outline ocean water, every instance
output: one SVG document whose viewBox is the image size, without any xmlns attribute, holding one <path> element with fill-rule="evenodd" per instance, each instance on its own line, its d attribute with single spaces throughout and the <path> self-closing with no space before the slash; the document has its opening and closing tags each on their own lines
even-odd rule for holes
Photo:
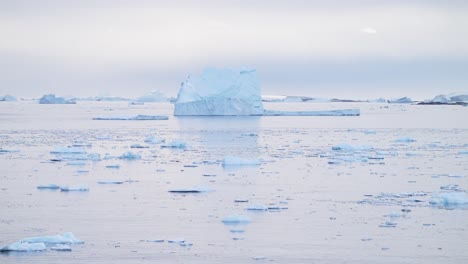
<svg viewBox="0 0 468 264">
<path fill-rule="evenodd" d="M 28 237 L 53 235 L 71 231 L 86 244 L 72 246 L 72 252 L 45 251 L 24 253 L 14 252 L 0 254 L 0 263 L 254 263 L 263 262 L 286 263 L 466 263 L 468 256 L 465 245 L 468 238 L 468 212 L 466 204 L 430 204 L 432 197 L 442 192 L 467 194 L 468 186 L 468 108 L 459 106 L 429 106 L 356 103 L 266 103 L 265 108 L 276 110 L 319 110 L 361 108 L 360 117 L 172 117 L 173 106 L 168 103 L 151 103 L 133 106 L 123 102 L 80 102 L 76 105 L 40 105 L 33 102 L 2 102 L 0 109 L 0 247 Z M 91 118 L 139 115 L 168 115 L 170 120 L 148 121 L 98 121 Z M 260 166 L 222 166 L 221 161 L 227 155 L 261 160 Z M 156 136 L 169 141 L 180 140 L 187 144 L 186 149 L 168 148 L 143 142 L 149 136 Z M 58 190 L 38 190 L 37 185 L 56 184 L 62 186 L 87 186 L 88 192 L 62 192 Z M 58 155 L 51 153 L 55 148 L 79 145 L 87 154 L 73 155 Z M 250 218 L 250 223 L 227 225 L 221 221 L 229 215 L 242 215 Z M 195 187 L 212 190 L 199 193 L 171 193 L 169 190 Z M 117 158 L 128 151 L 140 155 L 141 159 L 129 160 Z M 123 181 L 123 184 L 98 184 L 108 180 Z M 271 208 L 267 210 L 245 210 L 253 206 Z M 184 240 L 184 243 L 168 243 L 168 240 Z M 130 148 L 135 143 L 147 148 Z"/>
</svg>

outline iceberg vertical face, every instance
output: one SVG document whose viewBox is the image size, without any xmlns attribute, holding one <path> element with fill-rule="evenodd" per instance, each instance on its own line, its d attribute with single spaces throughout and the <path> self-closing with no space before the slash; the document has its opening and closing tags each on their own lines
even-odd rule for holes
<svg viewBox="0 0 468 264">
<path fill-rule="evenodd" d="M 232 116 L 243 115 L 263 115 L 263 107 L 259 84 L 257 78 L 255 69 L 222 69 L 208 68 L 198 77 L 188 77 L 181 85 L 175 105 L 174 115 L 217 115 L 224 116 L 228 115 Z"/>
</svg>

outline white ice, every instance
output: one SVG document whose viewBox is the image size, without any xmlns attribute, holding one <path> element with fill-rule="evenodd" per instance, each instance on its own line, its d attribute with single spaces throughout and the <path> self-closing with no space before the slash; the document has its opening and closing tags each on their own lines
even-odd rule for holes
<svg viewBox="0 0 468 264">
<path fill-rule="evenodd" d="M 188 77 L 181 85 L 174 108 L 174 115 L 178 116 L 189 115 L 206 115 L 210 116 L 214 115 L 225 116 L 254 115 L 263 115 L 263 107 L 260 89 L 256 74 L 256 70 L 252 69 L 226 69 L 206 68 L 200 77 Z"/>
<path fill-rule="evenodd" d="M 261 163 L 259 160 L 255 159 L 246 159 L 234 156 L 225 156 L 222 161 L 222 165 L 224 166 L 231 165 L 260 165 Z"/>
<path fill-rule="evenodd" d="M 433 195 L 430 200 L 429 203 L 435 205 L 441 205 L 445 206 L 456 205 L 464 205 L 468 204 L 468 195 L 464 192 L 448 192 L 446 193 L 438 193 Z"/>
<path fill-rule="evenodd" d="M 73 99 L 68 99 L 68 100 L 62 97 L 57 97 L 53 94 L 49 94 L 45 95 L 39 99 L 39 104 L 76 104 L 76 101 Z"/>
<path fill-rule="evenodd" d="M 35 243 L 54 244 L 82 244 L 85 242 L 75 237 L 73 233 L 69 232 L 67 232 L 62 235 L 49 236 L 35 237 L 26 238 L 21 240 L 20 242 L 27 243 Z"/>
<path fill-rule="evenodd" d="M 21 242 L 16 242 L 6 246 L 0 248 L 0 252 L 16 251 L 20 252 L 37 251 L 42 251 L 46 250 L 46 245 L 42 242 L 35 243 L 31 243 L 20 241 Z"/>
</svg>

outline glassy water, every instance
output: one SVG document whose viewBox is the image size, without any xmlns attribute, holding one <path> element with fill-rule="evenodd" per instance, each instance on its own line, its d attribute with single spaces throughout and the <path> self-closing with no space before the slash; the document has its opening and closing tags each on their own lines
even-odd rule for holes
<svg viewBox="0 0 468 264">
<path fill-rule="evenodd" d="M 432 197 L 441 192 L 455 192 L 466 193 L 468 164 L 468 108 L 457 106 L 429 106 L 345 103 L 268 103 L 265 108 L 277 110 L 317 110 L 361 108 L 360 117 L 172 117 L 173 105 L 160 103 L 131 106 L 121 102 L 81 102 L 76 105 L 41 105 L 31 102 L 0 103 L 0 220 L 0 245 L 6 245 L 27 237 L 53 235 L 70 231 L 86 243 L 72 246 L 72 252 L 58 252 L 54 251 L 0 254 L 0 263 L 155 263 L 252 263 L 262 262 L 289 263 L 467 263 L 466 242 L 468 238 L 468 211 L 463 204 L 446 206 L 428 204 Z M 133 116 L 138 114 L 169 115 L 169 121 L 96 121 L 92 117 Z M 222 166 L 221 161 L 227 155 L 262 160 L 259 166 Z M 187 142 L 186 149 L 161 148 L 161 144 L 148 144 L 145 139 L 150 136 Z M 36 187 L 42 184 L 51 184 L 89 187 L 89 192 L 40 191 Z M 82 147 L 86 153 L 78 155 L 57 155 L 50 153 L 56 148 L 75 145 Z M 222 220 L 229 215 L 244 215 L 250 219 L 250 224 L 224 225 Z M 168 190 L 201 187 L 213 191 L 198 193 L 172 193 Z M 129 160 L 117 158 L 128 151 L 140 155 L 141 159 Z M 123 181 L 123 184 L 98 184 L 105 180 Z M 270 208 L 266 210 L 245 210 L 253 206 Z M 185 240 L 185 243 L 168 243 L 168 240 Z M 130 148 L 135 143 L 146 148 Z"/>
</svg>

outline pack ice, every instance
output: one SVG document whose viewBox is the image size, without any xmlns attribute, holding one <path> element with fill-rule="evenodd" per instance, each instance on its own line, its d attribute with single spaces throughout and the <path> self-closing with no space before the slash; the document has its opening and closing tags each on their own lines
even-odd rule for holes
<svg viewBox="0 0 468 264">
<path fill-rule="evenodd" d="M 259 115 L 263 115 L 263 107 L 259 84 L 257 78 L 255 69 L 226 69 L 206 68 L 201 76 L 195 77 L 189 76 L 181 85 L 175 104 L 174 116 L 238 116 Z"/>
</svg>

